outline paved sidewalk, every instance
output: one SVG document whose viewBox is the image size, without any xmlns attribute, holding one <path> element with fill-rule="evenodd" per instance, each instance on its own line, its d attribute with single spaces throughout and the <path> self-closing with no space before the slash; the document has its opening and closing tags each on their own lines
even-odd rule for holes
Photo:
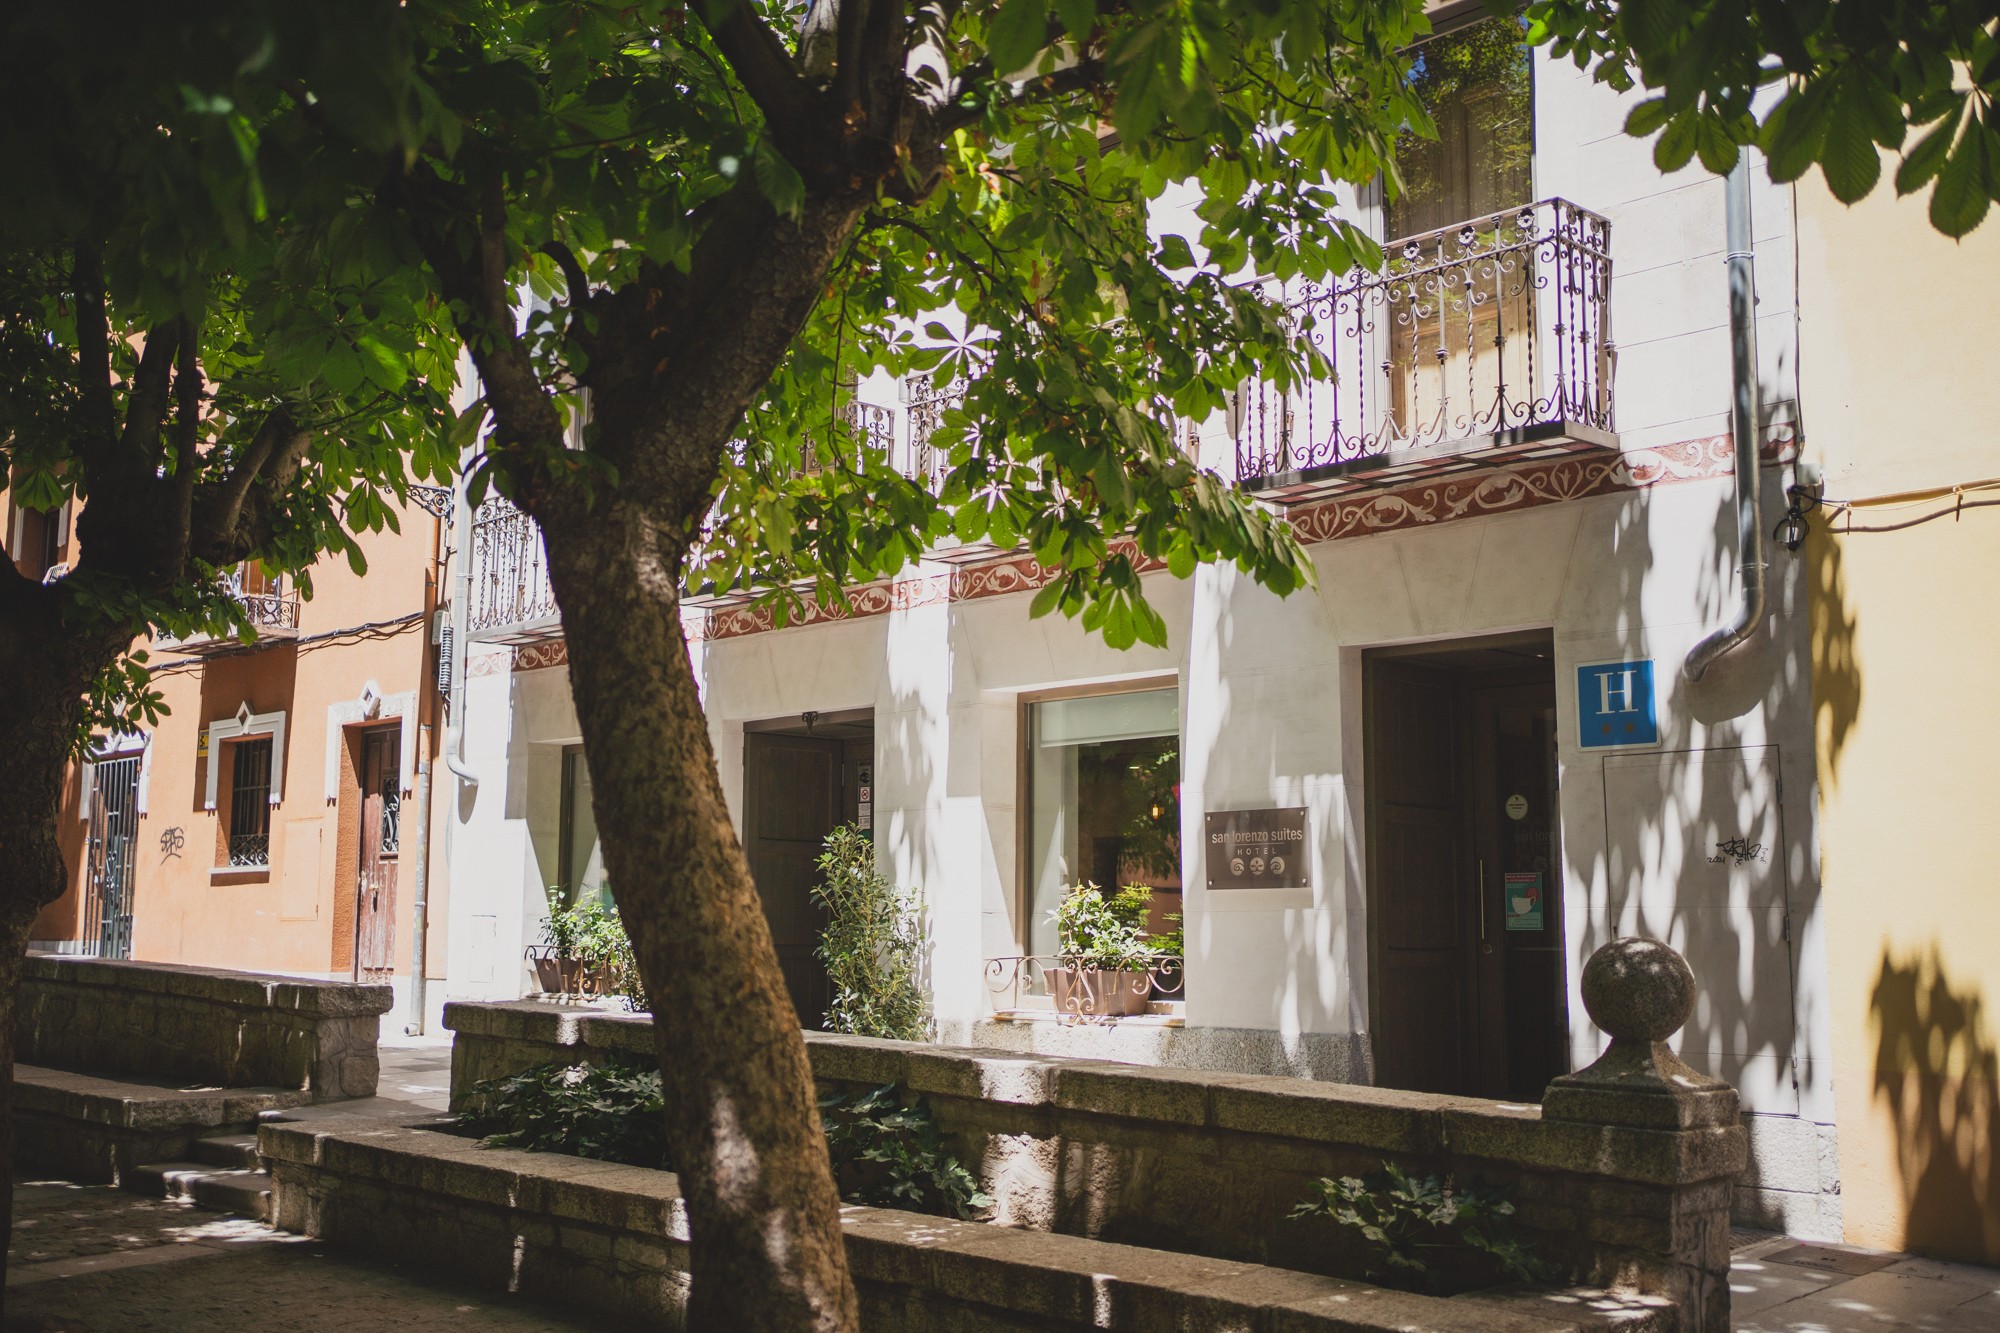
<svg viewBox="0 0 2000 1333">
<path fill-rule="evenodd" d="M 1787 1237 L 1773 1237 L 1735 1252 L 1731 1278 L 1733 1322 L 1739 1333 L 1881 1333 L 1885 1330 L 1906 1330 L 1910 1333 L 2000 1333 L 2000 1270 L 1819 1244 L 1803 1244 Z"/>
<path fill-rule="evenodd" d="M 411 1266 L 369 1261 L 241 1219 L 100 1186 L 41 1183 L 16 1187 L 14 1240 L 7 1277 L 7 1333 L 249 1333 L 302 1333 L 333 1328 L 358 1331 L 604 1330 L 615 1326 L 601 1319 L 573 1320 L 556 1311 L 419 1272 Z"/>
</svg>

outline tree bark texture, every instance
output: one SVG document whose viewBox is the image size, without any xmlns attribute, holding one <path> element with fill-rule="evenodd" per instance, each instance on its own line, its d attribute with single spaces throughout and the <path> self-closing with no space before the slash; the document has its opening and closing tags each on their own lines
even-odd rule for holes
<svg viewBox="0 0 2000 1333">
<path fill-rule="evenodd" d="M 666 1098 L 671 1165 L 679 1172 L 692 1223 L 690 1327 L 705 1330 L 850 1330 L 858 1320 L 810 1068 L 795 1012 L 784 987 L 758 894 L 732 826 L 682 630 L 667 542 L 644 513 L 618 503 L 595 510 L 586 532 L 550 540 L 552 567 L 570 649 L 571 685 L 592 770 L 593 801 L 608 872 L 652 1002 Z"/>
<path fill-rule="evenodd" d="M 62 637 L 53 595 L 21 578 L 9 567 L 0 571 L 0 756 L 5 756 L 0 778 L 0 1156 L 9 1186 L 0 1199 L 0 1248 L 11 1242 L 14 1139 L 12 1118 L 16 1004 L 22 963 L 33 922 L 42 908 L 62 895 L 68 880 L 58 838 L 60 805 L 68 762 L 68 741 L 81 714 L 83 694 L 91 681 L 116 660 L 124 645 Z M 0 1284 L 0 1314 L 4 1314 L 4 1284 Z"/>
<path fill-rule="evenodd" d="M 833 1180 L 798 1018 L 786 991 L 756 886 L 730 819 L 680 618 L 679 577 L 732 432 L 809 312 L 858 211 L 853 205 L 827 205 L 792 223 L 764 214 L 738 240 L 761 242 L 765 251 L 732 271 L 708 304 L 704 330 L 684 330 L 650 374 L 618 375 L 635 358 L 607 356 L 593 380 L 600 444 L 620 465 L 620 482 L 587 504 L 571 491 L 531 506 L 541 523 L 569 652 L 571 689 L 592 771 L 593 801 L 607 868 L 653 1007 L 666 1095 L 670 1152 L 689 1205 L 692 1233 L 690 1327 L 705 1330 L 854 1330 L 859 1322 Z"/>
</svg>

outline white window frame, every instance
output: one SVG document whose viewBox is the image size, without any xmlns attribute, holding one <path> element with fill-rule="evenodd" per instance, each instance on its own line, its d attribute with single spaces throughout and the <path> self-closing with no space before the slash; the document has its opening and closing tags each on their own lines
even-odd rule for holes
<svg viewBox="0 0 2000 1333">
<path fill-rule="evenodd" d="M 417 741 L 417 695 L 415 690 L 384 696 L 375 680 L 369 679 L 356 698 L 329 705 L 327 711 L 326 742 L 323 771 L 324 795 L 327 804 L 336 804 L 340 793 L 340 754 L 346 742 L 345 727 L 392 719 L 400 719 L 399 785 L 404 793 L 413 791 Z"/>
<path fill-rule="evenodd" d="M 269 805 L 276 806 L 282 802 L 286 713 L 282 710 L 262 714 L 252 713 L 246 700 L 233 718 L 211 722 L 207 729 L 209 739 L 204 809 L 212 813 L 217 807 L 221 747 L 224 742 L 262 735 L 271 736 L 272 750 L 269 783 Z"/>
</svg>

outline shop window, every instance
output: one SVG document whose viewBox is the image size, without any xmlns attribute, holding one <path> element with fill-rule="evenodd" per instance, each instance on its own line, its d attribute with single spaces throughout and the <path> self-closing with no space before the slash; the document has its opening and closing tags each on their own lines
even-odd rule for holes
<svg viewBox="0 0 2000 1333">
<path fill-rule="evenodd" d="M 559 838 L 560 886 L 566 900 L 572 902 L 594 894 L 608 901 L 609 895 L 592 801 L 591 780 L 582 745 L 565 746 L 562 759 L 560 834 Z"/>
<path fill-rule="evenodd" d="M 1181 910 L 1179 690 L 1168 688 L 1039 701 L 1027 705 L 1028 785 L 1030 815 L 1026 939 L 1030 954 L 1054 954 L 1057 940 L 1049 915 L 1068 887 L 1086 881 L 1104 888 L 1140 885 L 1153 889 L 1149 928 L 1157 934 L 1173 929 L 1169 917 Z"/>
<path fill-rule="evenodd" d="M 228 819 L 227 864 L 231 867 L 265 867 L 269 865 L 270 791 L 272 744 L 269 736 L 235 742 L 230 746 L 231 768 L 230 801 Z"/>
</svg>

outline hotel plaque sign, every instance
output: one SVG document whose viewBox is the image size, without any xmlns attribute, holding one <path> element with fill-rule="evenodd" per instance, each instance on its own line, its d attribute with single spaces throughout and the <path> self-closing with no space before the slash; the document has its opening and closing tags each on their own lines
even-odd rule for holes
<svg viewBox="0 0 2000 1333">
<path fill-rule="evenodd" d="M 1212 890 L 1262 889 L 1296 889 L 1309 887 L 1307 815 L 1305 808 L 1285 808 L 1206 813 L 1206 841 L 1207 887 Z"/>
</svg>

